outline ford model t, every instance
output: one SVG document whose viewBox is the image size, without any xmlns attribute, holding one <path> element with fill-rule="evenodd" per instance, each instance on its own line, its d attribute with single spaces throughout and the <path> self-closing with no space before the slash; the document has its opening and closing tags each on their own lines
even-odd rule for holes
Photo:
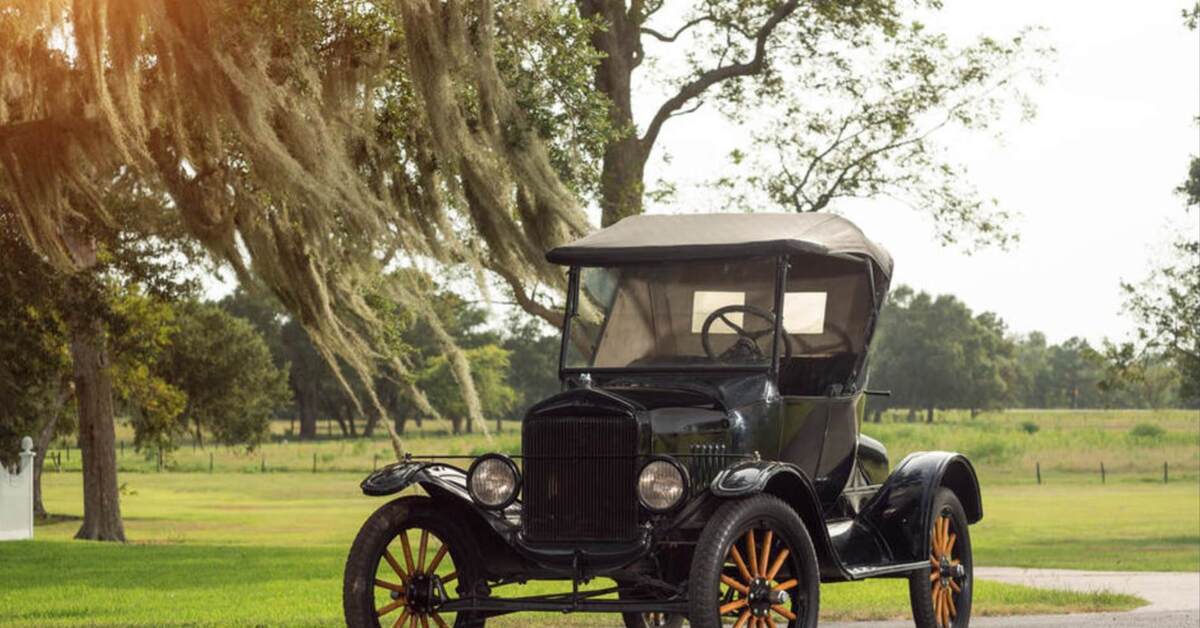
<svg viewBox="0 0 1200 628">
<path fill-rule="evenodd" d="M 820 582 L 906 577 L 917 627 L 963 627 L 969 623 L 973 581 L 969 526 L 983 517 L 974 467 L 962 456 L 945 452 L 913 453 L 891 467 L 885 446 L 861 433 L 870 340 L 892 273 L 891 257 L 850 222 L 832 215 L 725 214 L 633 217 L 548 253 L 548 260 L 570 268 L 560 359 L 561 392 L 532 406 L 524 417 L 520 455 L 487 454 L 459 467 L 443 458 L 400 462 L 370 475 L 361 486 L 366 495 L 390 495 L 420 486 L 375 511 L 357 536 L 345 567 L 344 610 L 350 626 L 482 626 L 489 617 L 520 611 L 621 612 L 626 626 L 768 627 L 817 625 Z"/>
</svg>

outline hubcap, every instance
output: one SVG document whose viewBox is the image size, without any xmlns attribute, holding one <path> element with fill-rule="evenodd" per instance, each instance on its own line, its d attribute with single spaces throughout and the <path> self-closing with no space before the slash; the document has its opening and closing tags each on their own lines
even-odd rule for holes
<svg viewBox="0 0 1200 628">
<path fill-rule="evenodd" d="M 953 529 L 953 522 L 946 512 L 936 518 L 931 533 L 931 571 L 930 576 L 932 601 L 936 625 L 945 628 L 950 628 L 958 614 L 957 605 L 966 576 L 965 566 L 953 555 L 958 536 Z"/>
<path fill-rule="evenodd" d="M 448 552 L 448 546 L 427 530 L 421 529 L 418 550 L 414 561 L 413 549 L 408 536 L 409 530 L 402 531 L 397 537 L 402 550 L 403 563 L 392 552 L 392 547 L 385 549 L 379 565 L 376 570 L 375 589 L 386 591 L 385 604 L 376 608 L 376 614 L 382 626 L 388 624 L 383 618 L 399 610 L 399 614 L 392 628 L 403 628 L 409 626 L 448 628 L 448 622 L 436 611 L 447 598 L 446 586 L 457 579 L 457 573 Z M 435 551 L 430 544 L 431 539 L 438 546 Z"/>
<path fill-rule="evenodd" d="M 776 615 L 791 623 L 797 619 L 789 591 L 800 585 L 797 579 L 788 577 L 795 571 L 789 567 L 785 570 L 791 551 L 783 540 L 776 537 L 773 529 L 752 529 L 730 547 L 721 579 L 723 594 L 719 608 L 719 615 L 737 618 L 734 628 L 756 628 L 776 625 Z"/>
</svg>

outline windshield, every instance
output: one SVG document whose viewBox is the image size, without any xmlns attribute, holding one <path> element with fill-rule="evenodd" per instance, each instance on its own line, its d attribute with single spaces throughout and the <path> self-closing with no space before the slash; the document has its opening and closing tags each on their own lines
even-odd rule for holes
<svg viewBox="0 0 1200 628">
<path fill-rule="evenodd" d="M 641 368 L 707 366 L 767 367 L 771 364 L 776 263 L 774 258 L 702 261 L 609 267 L 587 267 L 580 269 L 577 312 L 571 323 L 572 339 L 567 348 L 566 368 Z"/>
</svg>

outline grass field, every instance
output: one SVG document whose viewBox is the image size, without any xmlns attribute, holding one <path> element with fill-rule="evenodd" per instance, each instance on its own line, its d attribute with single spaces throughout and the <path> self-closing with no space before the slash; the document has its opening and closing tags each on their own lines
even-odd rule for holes
<svg viewBox="0 0 1200 628">
<path fill-rule="evenodd" d="M 940 412 L 936 424 L 904 422 L 904 413 L 897 411 L 886 414 L 883 423 L 865 423 L 863 432 L 884 442 L 894 463 L 910 452 L 935 449 L 959 451 L 970 457 L 987 483 L 1036 484 L 1035 469 L 1040 462 L 1044 482 L 1100 483 L 1100 464 L 1104 463 L 1110 483 L 1161 482 L 1163 462 L 1167 463 L 1171 480 L 1200 482 L 1200 410 L 1120 410 L 1114 411 L 1014 410 L 982 414 L 972 419 L 966 412 Z M 208 472 L 211 460 L 214 470 L 252 473 L 289 471 L 312 472 L 315 461 L 318 472 L 365 471 L 394 459 L 390 444 L 382 434 L 373 439 L 326 439 L 302 443 L 287 436 L 288 422 L 276 422 L 272 441 L 253 452 L 223 447 L 195 448 L 188 443 L 165 458 L 167 472 Z M 403 444 L 416 455 L 442 454 L 461 455 L 498 451 L 516 453 L 519 449 L 518 422 L 504 422 L 504 431 L 489 438 L 479 433 L 450 437 L 448 423 L 428 421 L 419 429 L 412 422 Z M 157 456 L 132 450 L 132 432 L 122 426 L 117 436 L 127 444 L 118 462 L 123 472 L 156 472 Z M 49 454 L 62 460 L 64 471 L 79 470 L 79 451 L 54 449 Z M 1146 436 L 1133 435 L 1138 425 L 1151 425 L 1162 433 Z"/>
<path fill-rule="evenodd" d="M 223 448 L 178 451 L 164 473 L 155 472 L 155 460 L 127 450 L 121 461 L 122 504 L 130 546 L 71 542 L 82 504 L 77 450 L 60 474 L 49 467 L 44 487 L 49 511 L 65 516 L 39 526 L 36 541 L 0 544 L 0 565 L 4 565 L 6 585 L 0 593 L 0 625 L 332 625 L 340 621 L 340 578 L 345 553 L 361 521 L 382 501 L 361 496 L 356 486 L 366 470 L 391 458 L 386 441 L 283 442 L 282 438 L 251 454 Z M 886 421 L 863 429 L 888 444 L 893 460 L 918 449 L 958 449 L 976 457 L 984 487 L 985 520 L 972 530 L 977 564 L 1120 570 L 1200 570 L 1200 421 L 1195 412 L 1119 412 L 1014 412 L 976 417 L 952 414 L 933 425 Z M 1136 607 L 1138 599 L 1108 594 L 1075 594 L 980 582 L 976 592 L 976 614 L 1002 614 L 1115 610 Z M 898 580 L 823 586 L 821 615 L 828 620 L 903 617 L 908 613 L 907 592 Z M 443 426 L 427 423 L 423 432 L 409 432 L 406 445 L 416 453 L 476 453 L 493 448 L 515 452 L 519 441 L 513 425 L 490 444 L 480 435 L 448 438 Z M 618 625 L 611 616 L 548 615 L 535 621 L 519 616 L 494 622 L 500 626 Z M 1142 422 L 1158 426 L 1163 433 L 1149 437 L 1130 434 Z M 1036 486 L 1031 469 L 1041 461 L 1045 484 Z M 1099 460 L 1110 470 L 1107 486 L 1099 484 Z M 1172 483 L 1162 484 L 1162 460 L 1170 464 Z M 1021 425 L 1031 421 L 1040 426 L 1033 434 Z M 216 473 L 207 473 L 211 453 Z M 315 453 L 320 473 L 311 473 Z"/>
<path fill-rule="evenodd" d="M 190 625 L 332 625 L 339 620 L 341 562 L 362 518 L 383 502 L 358 495 L 358 475 L 333 473 L 217 474 L 161 474 L 126 475 L 123 507 L 132 546 L 71 542 L 78 521 L 65 518 L 39 527 L 37 542 L 0 544 L 0 559 L 10 586 L 0 593 L 1 625 Z M 1094 487 L 1068 496 L 1057 490 L 1031 495 L 1026 487 L 999 487 L 989 493 L 989 517 L 973 532 L 980 564 L 1008 564 L 1015 544 L 1028 550 L 1035 564 L 1056 564 L 1056 554 L 1044 552 L 1041 543 L 1058 535 L 1094 539 L 1097 544 L 1110 543 L 1092 532 L 1090 512 L 1113 523 L 1105 534 L 1135 536 L 1142 533 L 1135 517 L 1121 515 L 1130 507 L 1153 502 L 1178 503 L 1185 512 L 1200 513 L 1200 501 L 1183 484 L 1175 487 L 1128 486 L 1104 495 Z M 976 610 L 980 615 L 1130 609 L 1140 602 L 1128 596 L 1071 594 L 984 582 L 977 589 Z M 901 581 L 878 581 L 825 586 L 822 590 L 823 616 L 828 619 L 900 617 L 907 613 L 907 594 Z M 47 477 L 48 508 L 56 512 L 79 514 L 79 475 L 64 473 Z M 1162 543 L 1157 558 L 1173 560 L 1175 568 L 1186 568 L 1185 560 L 1171 558 L 1186 547 L 1170 545 L 1173 537 L 1189 538 L 1195 551 L 1197 514 L 1175 525 L 1163 524 L 1153 536 Z M 1030 500 L 1061 513 L 1076 513 L 1039 535 L 1012 524 L 1025 512 L 1015 506 Z M 538 625 L 613 625 L 612 617 L 546 615 Z M 1117 544 L 1111 549 L 1119 559 L 1134 562 L 1141 553 Z M 528 619 L 508 618 L 496 626 L 529 624 Z"/>
</svg>

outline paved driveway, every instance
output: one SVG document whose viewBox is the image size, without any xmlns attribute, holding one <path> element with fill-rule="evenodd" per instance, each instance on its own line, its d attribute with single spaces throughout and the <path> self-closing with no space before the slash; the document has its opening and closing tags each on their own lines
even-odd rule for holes
<svg viewBox="0 0 1200 628">
<path fill-rule="evenodd" d="M 1124 572 L 1091 572 L 1087 571 L 980 567 L 975 570 L 975 578 L 999 581 L 1035 587 L 1090 592 L 1101 590 L 1137 595 L 1149 601 L 1149 605 L 1128 613 L 1087 614 L 1011 617 L 975 618 L 970 624 L 980 627 L 1047 628 L 1200 628 L 1200 573 Z M 824 628 L 907 628 L 913 625 L 910 621 L 823 624 Z"/>
</svg>

